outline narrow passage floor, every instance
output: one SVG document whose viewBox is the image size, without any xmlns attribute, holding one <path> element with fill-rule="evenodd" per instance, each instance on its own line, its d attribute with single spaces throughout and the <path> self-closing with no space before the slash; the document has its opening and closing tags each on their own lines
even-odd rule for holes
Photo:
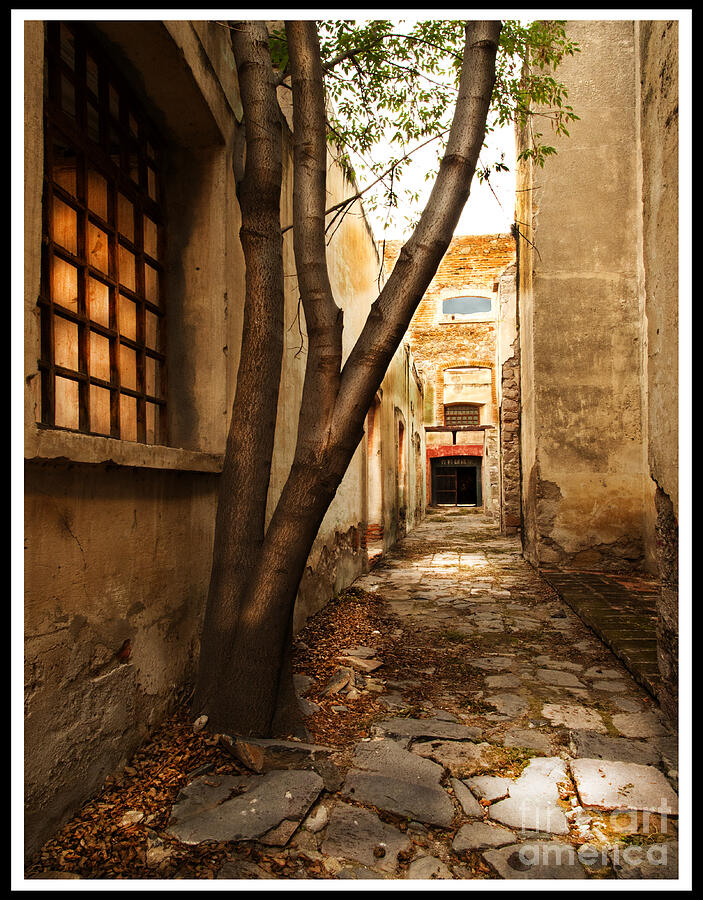
<svg viewBox="0 0 703 900">
<path fill-rule="evenodd" d="M 209 848 L 208 876 L 223 879 L 259 878 L 510 879 L 676 878 L 677 872 L 677 745 L 653 699 L 632 679 L 623 665 L 521 557 L 519 538 L 506 537 L 480 513 L 435 512 L 307 625 L 297 640 L 295 666 L 309 741 L 260 741 L 219 736 L 218 753 L 204 773 L 185 781 L 161 817 L 151 815 L 152 869 L 146 861 L 139 877 L 193 877 L 187 854 Z"/>
</svg>

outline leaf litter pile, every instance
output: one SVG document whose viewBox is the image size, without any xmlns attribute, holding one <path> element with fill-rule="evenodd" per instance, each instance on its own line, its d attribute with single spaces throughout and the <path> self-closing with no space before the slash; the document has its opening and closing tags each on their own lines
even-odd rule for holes
<svg viewBox="0 0 703 900">
<path fill-rule="evenodd" d="M 206 731 L 195 732 L 189 705 L 185 703 L 139 748 L 123 771 L 106 779 L 100 791 L 38 851 L 26 868 L 26 878 L 161 879 L 212 879 L 229 859 L 249 861 L 271 877 L 292 877 L 296 868 L 288 857 L 252 842 L 207 843 L 188 846 L 169 836 L 165 829 L 178 792 L 200 774 L 247 774 L 247 770 L 222 748 L 217 736 Z M 421 715 L 434 704 L 427 698 L 451 683 L 455 691 L 466 647 L 454 647 L 434 631 L 422 629 L 404 630 L 379 593 L 351 587 L 332 599 L 299 633 L 294 644 L 294 670 L 307 687 L 301 693 L 318 708 L 304 718 L 311 741 L 352 753 L 355 743 L 371 734 L 372 723 L 390 714 L 383 702 L 384 682 L 411 680 L 415 683 L 403 691 L 409 699 L 406 709 L 394 709 L 393 715 Z M 339 669 L 346 650 L 360 646 L 372 648 L 383 666 L 368 677 L 356 674 L 351 691 L 324 694 L 324 688 Z M 324 877 L 311 868 L 306 877 Z"/>
</svg>

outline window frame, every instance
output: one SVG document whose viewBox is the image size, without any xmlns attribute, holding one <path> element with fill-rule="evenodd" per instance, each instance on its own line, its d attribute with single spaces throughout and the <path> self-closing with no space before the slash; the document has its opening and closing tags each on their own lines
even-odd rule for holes
<svg viewBox="0 0 703 900">
<path fill-rule="evenodd" d="M 45 33 L 44 151 L 42 215 L 42 259 L 39 297 L 41 400 L 40 426 L 146 444 L 167 444 L 166 388 L 167 382 L 165 283 L 166 224 L 163 201 L 163 144 L 138 100 L 87 25 L 78 23 L 46 22 Z M 77 385 L 77 423 L 68 425 L 57 423 L 56 377 Z M 75 309 L 58 302 L 56 283 L 51 276 L 57 260 L 75 273 Z M 60 320 L 75 331 L 75 365 L 62 365 L 57 357 L 57 324 Z M 62 143 L 75 153 L 75 178 L 72 190 L 59 182 L 55 151 Z M 59 203 L 75 216 L 75 241 L 72 247 L 63 246 L 54 231 Z M 106 237 L 105 271 L 99 269 L 89 251 L 88 238 L 91 228 Z M 95 339 L 107 341 L 109 370 L 99 375 L 91 363 L 91 345 Z M 107 316 L 98 321 L 90 307 L 91 281 L 107 292 Z M 97 404 L 90 399 L 101 391 L 109 391 L 109 431 L 104 413 L 102 427 L 96 430 Z M 124 233 L 120 210 L 120 196 L 132 210 L 132 233 Z M 104 207 L 98 210 L 91 197 L 91 186 L 104 180 Z M 122 303 L 134 305 L 134 327 L 127 331 L 127 320 L 119 320 Z M 132 260 L 133 278 L 120 277 L 120 256 Z M 127 434 L 123 407 L 134 409 L 133 426 Z M 122 357 L 134 360 L 134 378 L 127 379 Z"/>
<path fill-rule="evenodd" d="M 475 403 L 457 402 L 455 403 L 443 404 L 443 408 L 444 426 L 450 428 L 456 428 L 456 430 L 470 430 L 481 424 L 481 404 Z M 454 412 L 465 408 L 475 414 L 476 422 L 468 422 L 454 423 L 449 421 L 448 412 Z"/>
<path fill-rule="evenodd" d="M 442 297 L 439 302 L 440 306 L 439 316 L 442 323 L 457 323 L 487 321 L 492 321 L 495 317 L 495 303 L 493 294 L 488 296 L 481 294 L 454 294 Z M 481 300 L 489 302 L 489 309 L 470 313 L 450 312 L 445 312 L 444 304 L 448 301 L 462 299 Z"/>
</svg>

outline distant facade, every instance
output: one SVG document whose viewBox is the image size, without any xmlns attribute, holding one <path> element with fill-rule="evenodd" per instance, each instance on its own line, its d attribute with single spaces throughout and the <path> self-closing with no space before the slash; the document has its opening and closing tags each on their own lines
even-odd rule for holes
<svg viewBox="0 0 703 900">
<path fill-rule="evenodd" d="M 227 30 L 213 23 L 182 21 L 63 23 L 25 22 L 25 567 L 26 853 L 31 853 L 116 770 L 189 689 L 198 655 L 199 632 L 208 588 L 218 487 L 239 362 L 245 276 L 232 162 L 242 127 L 235 68 Z M 367 568 L 369 522 L 380 529 L 376 537 L 385 548 L 422 517 L 424 474 L 423 393 L 409 350 L 402 346 L 393 361 L 372 411 L 373 425 L 359 447 L 318 534 L 300 588 L 295 614 L 295 628 Z M 365 218 L 346 216 L 328 250 L 331 283 L 344 312 L 346 353 L 360 331 L 376 292 L 381 259 Z M 285 234 L 286 336 L 268 514 L 270 518 L 292 461 L 304 372 L 291 233 Z M 289 131 L 284 138 L 283 219 L 292 221 L 292 149 Z M 332 202 L 354 192 L 340 171 L 331 165 L 328 186 Z"/>
<path fill-rule="evenodd" d="M 503 273 L 515 261 L 515 242 L 512 235 L 489 235 L 457 236 L 452 241 L 410 324 L 408 339 L 425 384 L 426 488 L 427 503 L 437 505 L 481 507 L 494 519 L 501 520 L 502 501 L 501 438 L 502 370 L 500 330 L 501 284 L 505 293 L 510 290 Z M 400 242 L 389 242 L 386 251 L 386 268 L 391 267 L 400 250 Z"/>
</svg>

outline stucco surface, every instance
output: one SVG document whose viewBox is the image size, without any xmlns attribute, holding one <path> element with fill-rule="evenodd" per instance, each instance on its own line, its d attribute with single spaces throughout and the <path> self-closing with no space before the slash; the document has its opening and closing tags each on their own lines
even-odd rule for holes
<svg viewBox="0 0 703 900">
<path fill-rule="evenodd" d="M 570 102 L 581 119 L 570 126 L 570 138 L 555 138 L 558 154 L 537 171 L 525 164 L 519 171 L 518 217 L 536 249 L 522 242 L 519 279 L 522 380 L 522 450 L 524 466 L 523 492 L 526 522 L 526 550 L 532 559 L 575 564 L 587 550 L 590 563 L 600 566 L 640 564 L 645 558 L 645 466 L 642 383 L 643 330 L 638 270 L 639 184 L 637 151 L 636 58 L 634 22 L 569 22 L 568 33 L 580 43 L 581 52 L 561 65 L 558 76 L 567 84 Z M 540 480 L 554 486 L 548 505 L 541 499 Z"/>
</svg>

